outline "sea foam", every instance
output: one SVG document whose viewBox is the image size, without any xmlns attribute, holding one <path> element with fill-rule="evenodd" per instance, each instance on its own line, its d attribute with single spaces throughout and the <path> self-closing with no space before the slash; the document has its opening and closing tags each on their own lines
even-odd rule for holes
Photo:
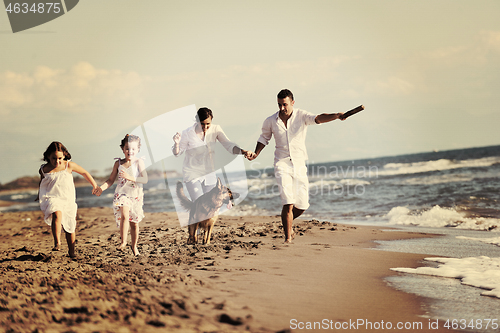
<svg viewBox="0 0 500 333">
<path fill-rule="evenodd" d="M 459 259 L 457 258 L 425 258 L 426 261 L 441 263 L 438 267 L 399 268 L 391 268 L 391 270 L 404 273 L 410 273 L 460 279 L 462 284 L 488 290 L 481 293 L 481 295 L 500 298 L 500 258 L 493 258 L 482 256 L 480 257 L 472 257 Z"/>
<path fill-rule="evenodd" d="M 454 227 L 464 229 L 479 230 L 500 231 L 500 219 L 477 217 L 467 217 L 462 213 L 450 208 L 443 208 L 437 205 L 430 209 L 422 212 L 413 212 L 406 207 L 402 207 L 400 206 L 392 208 L 386 216 L 389 220 L 389 224 L 400 225 L 409 225 L 431 227 Z"/>
<path fill-rule="evenodd" d="M 477 159 L 473 159 L 457 161 L 447 159 L 443 159 L 410 163 L 389 163 L 384 165 L 383 169 L 378 172 L 378 175 L 383 176 L 420 173 L 464 168 L 483 167 L 488 167 L 498 163 L 500 163 L 500 159 L 499 155 L 494 157 L 488 157 Z"/>
<path fill-rule="evenodd" d="M 453 174 L 451 175 L 439 175 L 423 177 L 419 177 L 402 180 L 401 183 L 406 185 L 432 185 L 449 183 L 460 182 L 468 182 L 474 180 L 474 178 L 472 175 L 462 174 Z"/>
<path fill-rule="evenodd" d="M 462 236 L 458 236 L 455 238 L 460 239 L 469 240 L 478 241 L 489 244 L 500 246 L 500 237 L 481 238 L 472 237 Z"/>
</svg>

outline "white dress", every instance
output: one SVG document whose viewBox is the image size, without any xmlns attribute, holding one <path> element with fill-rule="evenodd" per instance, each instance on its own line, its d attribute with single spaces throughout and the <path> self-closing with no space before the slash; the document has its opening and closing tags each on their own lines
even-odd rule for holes
<svg viewBox="0 0 500 333">
<path fill-rule="evenodd" d="M 76 193 L 72 174 L 67 171 L 69 161 L 67 161 L 65 170 L 51 173 L 43 173 L 43 164 L 41 167 L 41 172 L 44 178 L 41 181 L 39 195 L 40 208 L 44 213 L 44 220 L 48 225 L 52 225 L 52 213 L 58 211 L 62 211 L 62 219 L 61 224 L 66 233 L 74 233 L 76 226 L 76 216 L 77 212 Z"/>
<path fill-rule="evenodd" d="M 121 214 L 120 207 L 126 206 L 129 207 L 129 222 L 139 223 L 144 218 L 143 207 L 143 184 L 130 181 L 118 176 L 118 183 L 116 188 L 113 201 L 113 207 L 116 223 L 118 227 L 120 226 Z M 118 175 L 122 169 L 123 170 L 130 175 L 134 176 L 136 178 L 140 176 L 139 164 L 139 160 L 135 160 L 127 169 L 120 164 L 118 171 Z"/>
</svg>

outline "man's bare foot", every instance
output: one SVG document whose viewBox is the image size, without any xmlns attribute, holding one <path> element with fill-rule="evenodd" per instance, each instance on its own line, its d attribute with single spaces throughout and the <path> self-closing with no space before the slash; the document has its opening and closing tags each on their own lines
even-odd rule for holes
<svg viewBox="0 0 500 333">
<path fill-rule="evenodd" d="M 126 249 L 126 244 L 121 244 L 118 248 L 117 246 L 117 250 L 120 251 L 124 251 L 125 247 Z"/>
<path fill-rule="evenodd" d="M 286 239 L 284 243 L 292 243 L 292 241 L 295 237 L 295 232 L 292 230 L 290 237 L 287 239 Z"/>
<path fill-rule="evenodd" d="M 131 247 L 132 249 L 132 253 L 133 251 L 134 256 L 138 256 L 140 255 L 139 251 L 137 247 Z"/>
<path fill-rule="evenodd" d="M 68 255 L 71 259 L 75 259 L 76 257 L 75 253 L 74 252 L 72 253 L 68 251 Z"/>
</svg>

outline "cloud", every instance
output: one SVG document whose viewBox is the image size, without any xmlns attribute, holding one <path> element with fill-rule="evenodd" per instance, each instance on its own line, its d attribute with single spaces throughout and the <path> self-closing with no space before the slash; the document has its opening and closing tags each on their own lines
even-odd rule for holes
<svg viewBox="0 0 500 333">
<path fill-rule="evenodd" d="M 29 102 L 30 97 L 27 96 L 25 92 L 29 90 L 34 83 L 34 79 L 28 76 L 8 71 L 7 72 L 0 74 L 0 115 L 5 116 L 11 113 L 12 109 L 23 105 Z"/>
<path fill-rule="evenodd" d="M 27 73 L 16 73 L 11 71 L 0 73 L 0 112 L 2 119 L 0 130 L 3 135 L 25 139 L 34 135 L 42 140 L 50 141 L 57 137 L 67 139 L 73 136 L 88 138 L 92 132 L 92 140 L 108 139 L 125 130 L 143 122 L 149 115 L 142 113 L 146 104 L 144 92 L 150 79 L 133 72 L 99 69 L 87 62 L 80 62 L 67 69 L 52 68 L 45 66 L 39 66 Z"/>
<path fill-rule="evenodd" d="M 486 45 L 487 49 L 491 50 L 497 53 L 500 53 L 500 31 L 482 31 L 480 34 L 480 38 L 484 45 Z"/>
<path fill-rule="evenodd" d="M 141 96 L 144 85 L 145 78 L 133 72 L 124 72 L 117 70 L 107 70 L 97 69 L 88 62 L 79 62 L 68 70 L 54 69 L 44 66 L 38 66 L 30 73 L 21 73 L 7 72 L 0 74 L 0 87 L 2 88 L 0 96 L 0 109 L 6 115 L 17 109 L 22 109 L 26 112 L 35 112 L 48 109 L 58 112 L 71 113 L 78 113 L 83 111 L 93 113 L 98 113 L 105 109 L 114 109 L 125 106 L 126 108 L 141 106 L 143 102 Z"/>
<path fill-rule="evenodd" d="M 166 104 L 173 109 L 194 103 L 198 100 L 204 100 L 207 104 L 216 101 L 221 101 L 228 98 L 233 99 L 247 91 L 257 94 L 264 89 L 274 91 L 283 87 L 300 86 L 306 90 L 319 85 L 343 85 L 344 81 L 339 74 L 343 66 L 347 66 L 358 58 L 341 56 L 339 57 L 325 57 L 311 61 L 302 61 L 255 64 L 251 66 L 229 66 L 225 68 L 186 72 L 180 74 L 151 77 L 132 72 L 97 68 L 88 62 L 79 62 L 68 69 L 50 68 L 46 66 L 39 66 L 29 73 L 17 73 L 10 71 L 0 74 L 0 109 L 3 115 L 10 115 L 16 120 L 16 111 L 22 110 L 22 114 L 40 118 L 41 114 L 60 115 L 64 114 L 77 115 L 85 113 L 87 117 L 97 116 L 102 117 L 118 111 L 122 117 L 132 117 L 134 112 L 154 110 L 165 110 Z M 345 87 L 342 94 L 346 96 L 356 96 L 356 89 L 352 87 Z"/>
<path fill-rule="evenodd" d="M 463 112 L 489 114 L 493 112 L 492 108 L 479 107 L 489 101 L 498 100 L 496 89 L 500 83 L 497 73 L 500 69 L 498 58 L 500 54 L 500 31 L 480 31 L 460 44 L 451 44 L 429 50 L 389 59 L 393 61 L 382 69 L 374 68 L 366 73 L 364 96 L 368 97 L 393 98 L 398 97 L 398 100 L 407 99 L 407 104 L 419 105 L 423 104 L 428 106 L 419 108 L 420 112 L 425 112 L 430 108 L 440 109 L 440 114 L 449 109 L 455 112 Z"/>
<path fill-rule="evenodd" d="M 423 60 L 436 62 L 440 65 L 448 67 L 461 65 L 476 66 L 483 67 L 498 63 L 498 56 L 500 53 L 500 31 L 480 31 L 470 40 L 468 42 L 461 45 L 454 45 L 438 48 L 425 53 L 422 56 Z"/>
</svg>

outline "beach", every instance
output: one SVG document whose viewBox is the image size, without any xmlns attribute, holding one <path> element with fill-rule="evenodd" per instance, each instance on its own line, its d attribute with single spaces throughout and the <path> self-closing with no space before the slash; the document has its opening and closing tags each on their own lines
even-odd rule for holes
<svg viewBox="0 0 500 333">
<path fill-rule="evenodd" d="M 294 222 L 295 238 L 293 244 L 284 244 L 280 216 L 220 216 L 210 245 L 186 245 L 187 228 L 180 228 L 176 213 L 148 213 L 142 222 L 139 243 L 140 256 L 134 257 L 129 247 L 123 253 L 115 250 L 119 243 L 119 231 L 115 224 L 111 208 L 94 207 L 78 209 L 77 242 L 77 260 L 70 260 L 64 238 L 61 251 L 51 251 L 53 243 L 50 227 L 44 223 L 41 211 L 10 212 L 1 214 L 0 270 L 1 274 L 0 320 L 3 331 L 16 332 L 172 332 L 274 332 L 285 331 L 302 332 L 344 330 L 351 331 L 399 331 L 397 327 L 413 327 L 402 331 L 430 331 L 429 324 L 438 324 L 427 317 L 426 299 L 391 288 L 383 278 L 399 274 L 389 269 L 395 267 L 419 267 L 426 255 L 373 250 L 375 240 L 384 240 L 433 237 L 428 234 L 390 231 L 380 227 L 344 225 L 316 220 L 299 220 Z M 440 323 L 432 332 L 451 332 Z"/>
</svg>

